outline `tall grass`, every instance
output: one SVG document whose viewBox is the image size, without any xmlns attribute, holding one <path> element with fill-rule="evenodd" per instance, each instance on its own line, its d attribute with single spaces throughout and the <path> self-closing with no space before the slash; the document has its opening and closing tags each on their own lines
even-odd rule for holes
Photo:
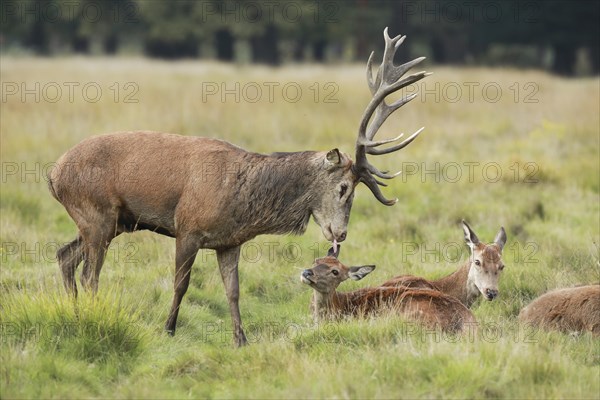
<svg viewBox="0 0 600 400">
<path fill-rule="evenodd" d="M 401 200 L 395 207 L 381 207 L 365 187 L 359 186 L 341 259 L 348 264 L 377 263 L 377 271 L 360 283 L 347 283 L 341 291 L 379 283 L 395 275 L 407 273 L 436 278 L 455 270 L 467 257 L 459 221 L 465 217 L 483 241 L 491 241 L 502 224 L 509 237 L 503 256 L 506 268 L 501 279 L 499 300 L 475 304 L 473 311 L 482 325 L 477 334 L 455 339 L 391 317 L 350 320 L 315 326 L 308 313 L 310 291 L 299 282 L 298 273 L 328 248 L 314 222 L 302 237 L 261 236 L 243 248 L 240 269 L 242 318 L 252 346 L 237 350 L 232 348 L 229 312 L 213 251 L 201 251 L 194 266 L 189 290 L 182 305 L 176 337 L 168 337 L 162 330 L 172 297 L 174 240 L 146 232 L 121 236 L 113 241 L 102 272 L 98 297 L 81 293 L 76 304 L 65 295 L 55 257 L 56 247 L 75 238 L 76 228 L 62 207 L 47 192 L 44 169 L 72 145 L 92 135 L 121 130 L 144 129 L 223 138 L 255 152 L 325 150 L 336 147 L 352 155 L 358 120 L 369 98 L 362 66 L 327 67 L 299 66 L 276 69 L 193 62 L 170 63 L 137 59 L 37 59 L 4 57 L 1 62 L 3 88 L 13 82 L 31 89 L 54 82 L 63 88 L 63 96 L 53 104 L 43 95 L 9 95 L 2 103 L 0 123 L 2 162 L 0 276 L 0 398 L 74 398 L 91 397 L 174 398 L 193 397 L 238 398 L 376 397 L 383 398 L 445 397 L 599 398 L 600 341 L 587 334 L 578 336 L 536 331 L 520 326 L 515 319 L 524 304 L 551 288 L 600 282 L 599 242 L 600 238 L 599 79 L 565 80 L 534 71 L 438 68 L 421 88 L 421 95 L 390 118 L 380 136 L 427 127 L 419 138 L 399 154 L 371 160 L 382 169 L 405 170 L 384 192 Z M 254 103 L 240 95 L 206 95 L 207 83 L 235 90 L 236 82 L 261 86 L 264 94 Z M 102 97 L 96 102 L 85 101 L 80 89 L 91 81 L 101 87 Z M 298 84 L 303 94 L 295 103 L 285 99 L 281 89 L 288 83 Z M 486 98 L 480 89 L 492 82 L 503 90 L 499 99 Z M 71 103 L 65 82 L 78 82 Z M 478 83 L 471 102 L 465 82 Z M 457 100 L 450 91 L 455 83 L 463 90 Z M 277 85 L 271 102 L 265 83 Z M 135 86 L 134 103 L 124 102 Z M 493 168 L 499 168 L 503 176 L 496 178 Z"/>
</svg>

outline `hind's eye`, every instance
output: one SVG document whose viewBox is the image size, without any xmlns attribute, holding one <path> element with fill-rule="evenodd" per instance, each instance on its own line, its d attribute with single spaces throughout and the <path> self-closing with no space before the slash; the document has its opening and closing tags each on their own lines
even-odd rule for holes
<svg viewBox="0 0 600 400">
<path fill-rule="evenodd" d="M 504 265 L 501 265 L 497 268 L 501 271 L 504 269 Z"/>
<path fill-rule="evenodd" d="M 340 195 L 339 195 L 341 199 L 344 196 L 347 191 L 348 187 L 346 184 L 342 184 L 344 185 L 341 185 L 340 191 Z"/>
<path fill-rule="evenodd" d="M 477 266 L 481 266 L 481 264 L 480 260 L 475 260 L 475 265 Z"/>
<path fill-rule="evenodd" d="M 336 270 L 332 270 L 332 274 L 335 276 L 336 276 L 340 273 Z"/>
</svg>

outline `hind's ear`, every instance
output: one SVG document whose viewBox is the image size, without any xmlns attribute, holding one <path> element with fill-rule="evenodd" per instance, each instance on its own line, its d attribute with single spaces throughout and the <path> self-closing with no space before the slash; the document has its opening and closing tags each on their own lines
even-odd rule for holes
<svg viewBox="0 0 600 400">
<path fill-rule="evenodd" d="M 500 230 L 496 236 L 494 240 L 495 244 L 499 247 L 500 251 L 501 253 L 507 240 L 507 236 L 505 231 L 503 227 L 501 227 Z"/>
<path fill-rule="evenodd" d="M 375 265 L 368 265 L 364 266 L 360 266 L 350 267 L 349 270 L 349 277 L 354 280 L 360 280 L 370 273 L 376 268 Z"/>
<path fill-rule="evenodd" d="M 462 226 L 464 231 L 465 239 L 467 245 L 472 249 L 470 250 L 474 250 L 477 245 L 478 245 L 480 241 L 475 233 L 466 222 L 467 221 L 462 220 Z"/>
<path fill-rule="evenodd" d="M 337 251 L 334 251 L 333 247 L 331 247 L 328 251 L 328 256 L 332 256 L 336 258 L 338 258 L 340 252 L 341 246 L 339 243 L 337 246 Z"/>
</svg>

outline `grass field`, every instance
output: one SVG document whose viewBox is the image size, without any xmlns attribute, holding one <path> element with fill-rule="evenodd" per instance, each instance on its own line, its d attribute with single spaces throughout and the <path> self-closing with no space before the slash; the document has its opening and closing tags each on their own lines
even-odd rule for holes
<svg viewBox="0 0 600 400">
<path fill-rule="evenodd" d="M 328 245 L 313 221 L 304 236 L 259 237 L 244 246 L 240 266 L 242 316 L 251 345 L 242 349 L 232 348 L 229 313 L 214 253 L 203 250 L 194 265 L 190 288 L 182 304 L 176 337 L 170 338 L 162 330 L 171 303 L 175 241 L 146 232 L 120 236 L 112 243 L 101 277 L 98 297 L 80 296 L 77 309 L 65 295 L 55 256 L 57 246 L 74 238 L 77 230 L 65 211 L 48 193 L 44 173 L 61 154 L 85 137 L 113 131 L 143 129 L 221 138 L 257 152 L 340 149 L 352 155 L 358 121 L 369 97 L 362 66 L 298 66 L 275 69 L 192 62 L 170 63 L 137 59 L 26 59 L 1 58 L 2 98 L 0 123 L 2 147 L 0 318 L 0 398 L 307 398 L 320 397 L 343 398 L 600 398 L 600 340 L 588 334 L 577 336 L 526 329 L 515 321 L 521 307 L 551 288 L 600 282 L 600 194 L 599 79 L 561 79 L 534 71 L 487 69 L 428 68 L 436 73 L 419 86 L 421 95 L 391 117 L 378 137 L 427 128 L 417 140 L 400 153 L 371 160 L 382 169 L 405 170 L 383 193 L 401 200 L 393 207 L 381 206 L 364 186 L 358 187 L 347 236 L 340 259 L 347 264 L 377 264 L 377 270 L 361 282 L 346 283 L 342 290 L 374 285 L 396 275 L 409 273 L 435 278 L 451 272 L 468 256 L 459 222 L 464 217 L 483 241 L 491 241 L 502 224 L 508 235 L 498 301 L 476 303 L 473 310 L 481 325 L 479 333 L 456 339 L 389 317 L 313 325 L 308 308 L 311 291 L 299 281 L 299 272 L 325 253 Z"/>
</svg>

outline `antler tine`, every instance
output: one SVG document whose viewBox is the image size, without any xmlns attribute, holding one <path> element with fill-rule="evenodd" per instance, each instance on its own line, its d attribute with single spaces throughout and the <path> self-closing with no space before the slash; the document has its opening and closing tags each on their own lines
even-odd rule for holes
<svg viewBox="0 0 600 400">
<path fill-rule="evenodd" d="M 398 67 L 393 65 L 393 60 L 396 52 L 398 48 L 405 40 L 406 36 L 399 35 L 391 39 L 388 34 L 387 26 L 384 30 L 384 36 L 385 46 L 381 64 L 380 69 L 383 78 L 385 79 L 386 83 L 390 84 L 398 80 L 401 75 L 397 74 L 402 66 Z"/>
<path fill-rule="evenodd" d="M 386 179 L 392 179 L 401 174 L 402 172 L 403 171 L 398 171 L 398 172 L 391 175 L 388 174 L 387 171 L 383 172 L 378 170 L 376 167 L 371 164 L 369 164 L 369 171 L 373 174 L 381 178 Z"/>
<path fill-rule="evenodd" d="M 398 200 L 397 198 L 392 199 L 392 200 L 385 198 L 378 186 L 381 182 L 380 182 L 375 179 L 369 174 L 368 178 L 361 178 L 361 181 L 366 184 L 378 201 L 379 201 L 385 205 L 390 206 L 394 205 Z"/>
<path fill-rule="evenodd" d="M 408 70 L 425 59 L 425 57 L 420 57 L 398 66 L 394 65 L 393 60 L 397 50 L 407 37 L 400 35 L 390 38 L 387 26 L 383 32 L 385 47 L 381 63 L 374 77 L 372 68 L 374 52 L 371 53 L 367 62 L 367 81 L 372 97 L 364 112 L 359 128 L 356 146 L 356 162 L 353 168 L 358 179 L 366 184 L 379 201 L 387 205 L 393 205 L 397 200 L 389 200 L 384 197 L 378 186 L 386 186 L 383 182 L 378 181 L 374 176 L 390 180 L 401 173 L 390 175 L 379 170 L 368 162 L 366 154 L 377 155 L 386 154 L 397 151 L 405 147 L 413 141 L 423 129 L 423 127 L 403 141 L 391 147 L 380 149 L 375 147 L 401 140 L 403 134 L 395 138 L 373 141 L 374 136 L 385 121 L 393 112 L 415 98 L 416 94 L 407 95 L 389 105 L 384 101 L 387 96 L 430 75 L 424 71 L 413 74 L 401 79 Z"/>
<path fill-rule="evenodd" d="M 402 134 L 401 134 L 394 138 L 381 140 L 379 141 L 372 141 L 365 144 L 368 147 L 377 147 L 386 144 L 391 143 L 398 140 L 404 136 L 403 132 Z"/>
<path fill-rule="evenodd" d="M 373 155 L 379 155 L 388 154 L 396 151 L 401 149 L 405 147 L 413 141 L 424 129 L 424 127 L 422 127 L 414 133 L 409 137 L 402 142 L 394 146 L 387 148 L 383 149 L 379 149 L 373 148 L 376 146 L 371 146 L 366 148 L 366 153 Z"/>
<path fill-rule="evenodd" d="M 385 100 L 380 103 L 379 107 L 376 108 L 375 113 L 372 124 L 368 128 L 366 138 L 371 141 L 381 126 L 389 116 L 396 110 L 415 98 L 417 95 L 415 92 L 414 94 L 408 95 L 389 105 L 385 103 Z M 363 143 L 367 146 L 371 144 L 368 142 Z"/>
<path fill-rule="evenodd" d="M 367 78 L 367 82 L 372 95 L 374 95 L 379 85 L 376 80 L 373 79 L 372 66 L 374 51 L 372 51 L 368 59 L 367 64 L 366 74 Z"/>
<path fill-rule="evenodd" d="M 419 57 L 415 59 L 398 66 L 394 65 L 393 60 L 397 50 L 407 37 L 405 36 L 399 35 L 393 38 L 390 38 L 387 33 L 387 27 L 384 32 L 385 46 L 384 54 L 380 68 L 383 78 L 388 85 L 391 85 L 398 81 L 405 73 L 417 64 L 423 61 L 427 57 Z"/>
</svg>

